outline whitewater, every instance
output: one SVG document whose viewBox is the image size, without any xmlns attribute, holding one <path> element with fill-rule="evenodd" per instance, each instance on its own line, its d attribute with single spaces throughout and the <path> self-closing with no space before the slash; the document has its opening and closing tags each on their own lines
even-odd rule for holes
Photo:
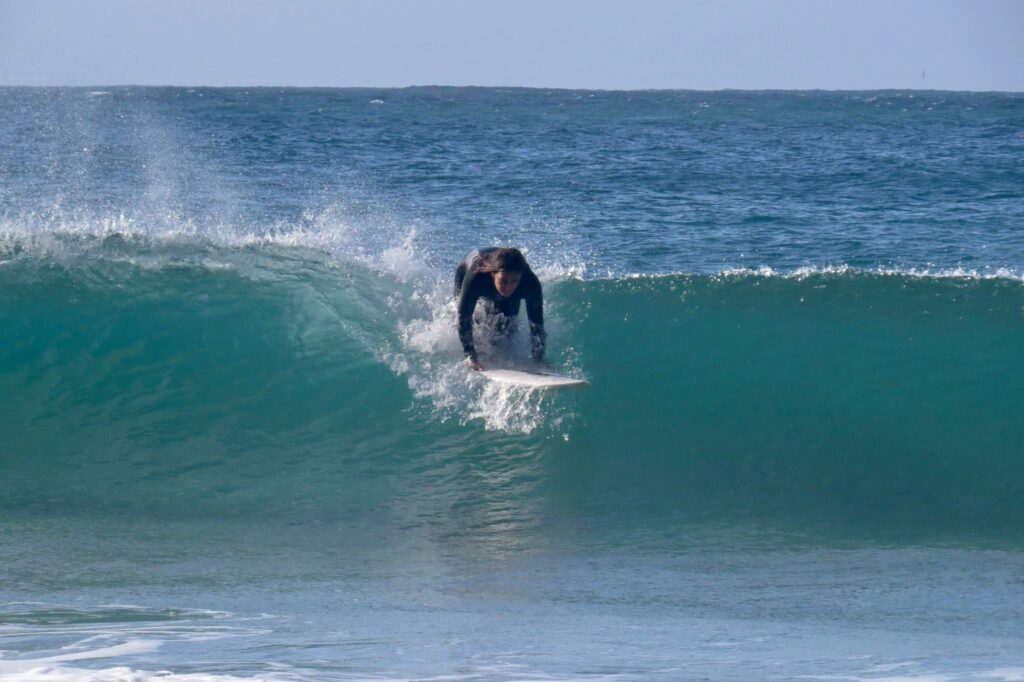
<svg viewBox="0 0 1024 682">
<path fill-rule="evenodd" d="M 0 680 L 677 680 L 681 679 L 1024 680 L 1024 505 L 1024 163 L 1024 97 L 1014 93 L 884 92 L 611 92 L 482 88 L 336 89 L 214 88 L 0 88 Z M 588 390 L 546 393 L 486 382 L 461 365 L 450 279 L 455 265 L 471 248 L 519 245 L 543 282 L 550 362 L 560 372 L 590 379 Z M 512 350 L 528 358 L 528 338 Z"/>
</svg>

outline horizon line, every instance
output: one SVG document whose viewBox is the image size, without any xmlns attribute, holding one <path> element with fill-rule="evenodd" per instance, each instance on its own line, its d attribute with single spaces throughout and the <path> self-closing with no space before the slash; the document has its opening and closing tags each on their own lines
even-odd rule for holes
<svg viewBox="0 0 1024 682">
<path fill-rule="evenodd" d="M 979 90 L 948 88 L 891 87 L 861 88 L 830 88 L 824 87 L 802 88 L 743 88 L 731 87 L 709 88 L 671 87 L 632 88 L 604 88 L 553 86 L 493 85 L 412 84 L 408 85 L 293 85 L 255 84 L 209 85 L 130 83 L 92 84 L 77 85 L 65 84 L 48 84 L 0 83 L 0 88 L 69 89 L 106 88 L 171 88 L 194 89 L 292 89 L 347 90 L 398 90 L 435 88 L 460 89 L 529 90 L 613 93 L 648 92 L 886 92 L 893 91 L 969 93 L 984 94 L 1024 94 L 1024 90 Z"/>
</svg>

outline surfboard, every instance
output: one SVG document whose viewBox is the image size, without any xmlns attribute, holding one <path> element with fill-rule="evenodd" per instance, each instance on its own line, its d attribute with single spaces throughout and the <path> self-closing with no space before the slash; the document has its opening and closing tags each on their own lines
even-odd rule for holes
<svg viewBox="0 0 1024 682">
<path fill-rule="evenodd" d="M 581 388 L 590 386 L 590 382 L 584 379 L 569 377 L 550 372 L 531 370 L 499 369 L 483 370 L 479 373 L 489 380 L 502 383 L 540 389 Z"/>
</svg>

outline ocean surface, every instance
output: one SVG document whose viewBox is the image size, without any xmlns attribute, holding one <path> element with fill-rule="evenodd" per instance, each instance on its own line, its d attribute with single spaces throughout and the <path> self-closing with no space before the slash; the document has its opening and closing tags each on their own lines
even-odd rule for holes
<svg viewBox="0 0 1024 682">
<path fill-rule="evenodd" d="M 338 89 L 0 88 L 0 681 L 464 680 L 469 681 L 825 680 L 1024 681 L 1024 94 L 937 92 L 611 92 L 482 88 Z M 544 285 L 550 361 L 557 371 L 591 380 L 590 389 L 547 393 L 490 384 L 461 366 L 451 293 L 452 269 L 473 247 L 521 246 Z M 515 363 L 529 355 L 522 335 L 491 363 Z"/>
</svg>

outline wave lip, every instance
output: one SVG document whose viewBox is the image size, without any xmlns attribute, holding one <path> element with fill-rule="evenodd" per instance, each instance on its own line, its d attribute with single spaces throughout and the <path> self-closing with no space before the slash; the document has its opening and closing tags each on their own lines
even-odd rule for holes
<svg viewBox="0 0 1024 682">
<path fill-rule="evenodd" d="M 813 266 L 809 265 L 788 268 L 774 267 L 766 265 L 755 267 L 729 267 L 714 271 L 672 271 L 648 273 L 633 272 L 621 275 L 609 272 L 591 277 L 570 274 L 569 278 L 583 280 L 590 279 L 603 281 L 634 280 L 713 277 L 724 278 L 768 278 L 798 280 L 819 276 L 855 277 L 859 276 L 900 277 L 921 279 L 978 280 L 1009 280 L 1024 281 L 1024 271 L 1006 266 L 978 267 L 952 266 L 948 267 L 892 266 L 855 266 L 846 264 Z"/>
</svg>

